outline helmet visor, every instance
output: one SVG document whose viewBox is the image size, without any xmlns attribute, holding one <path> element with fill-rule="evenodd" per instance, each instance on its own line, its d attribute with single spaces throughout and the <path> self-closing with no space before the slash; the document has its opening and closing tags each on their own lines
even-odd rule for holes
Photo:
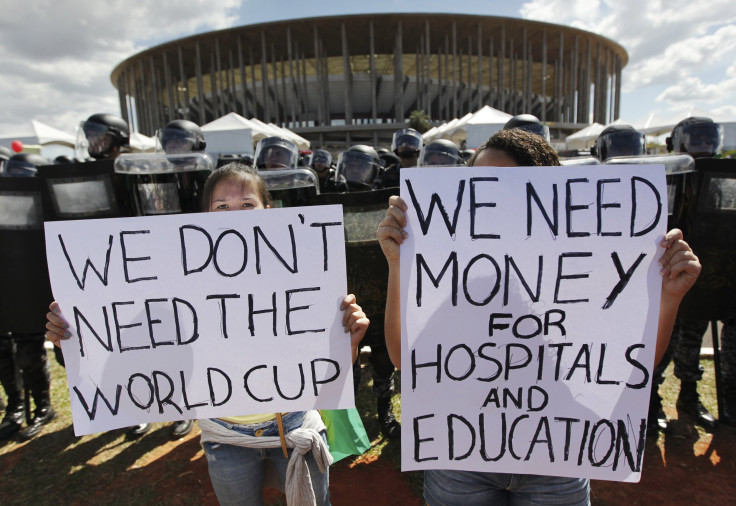
<svg viewBox="0 0 736 506">
<path fill-rule="evenodd" d="M 337 173 L 346 179 L 347 183 L 370 185 L 373 183 L 377 163 L 375 158 L 369 154 L 353 151 L 345 151 L 339 158 Z"/>
<path fill-rule="evenodd" d="M 682 143 L 685 145 L 687 153 L 694 155 L 699 154 L 711 156 L 719 152 L 722 148 L 723 139 L 721 125 L 714 123 L 696 123 L 682 126 Z"/>
<path fill-rule="evenodd" d="M 421 154 L 418 164 L 420 166 L 454 166 L 461 165 L 463 162 L 459 154 L 458 150 L 448 146 L 435 146 L 431 145 L 425 147 Z"/>
<path fill-rule="evenodd" d="M 200 140 L 194 133 L 179 129 L 173 128 L 165 128 L 157 131 L 156 135 L 157 141 L 157 147 L 159 147 L 168 154 L 174 154 L 191 153 L 197 148 Z"/>
<path fill-rule="evenodd" d="M 619 131 L 606 135 L 604 139 L 605 151 L 605 159 L 614 157 L 625 156 L 639 156 L 645 154 L 645 138 L 642 133 L 633 131 Z"/>
<path fill-rule="evenodd" d="M 12 177 L 32 177 L 36 176 L 37 172 L 36 166 L 32 163 L 20 160 L 14 160 L 10 159 L 6 164 L 3 176 Z"/>
<path fill-rule="evenodd" d="M 115 144 L 113 137 L 109 132 L 109 128 L 105 125 L 93 122 L 83 121 L 80 125 L 77 141 L 77 149 L 82 158 L 86 157 L 85 151 L 94 158 L 102 158 L 110 154 Z"/>
</svg>

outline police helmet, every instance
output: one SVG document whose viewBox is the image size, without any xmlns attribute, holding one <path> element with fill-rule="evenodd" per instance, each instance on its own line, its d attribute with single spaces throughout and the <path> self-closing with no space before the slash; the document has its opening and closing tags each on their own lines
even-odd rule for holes
<svg viewBox="0 0 736 506">
<path fill-rule="evenodd" d="M 351 187 L 364 189 L 372 187 L 379 174 L 381 166 L 381 162 L 374 148 L 367 145 L 356 145 L 351 147 L 346 151 L 340 154 L 337 166 L 337 179 L 346 181 Z"/>
<path fill-rule="evenodd" d="M 644 134 L 637 131 L 630 125 L 621 124 L 606 127 L 595 141 L 595 145 L 591 149 L 591 154 L 598 157 L 602 162 L 609 158 L 621 156 L 640 156 L 646 154 L 646 144 Z"/>
<path fill-rule="evenodd" d="M 249 153 L 242 154 L 219 154 L 216 163 L 216 168 L 219 168 L 230 163 L 237 163 L 245 165 L 249 167 L 253 167 L 253 155 Z"/>
<path fill-rule="evenodd" d="M 59 155 L 53 160 L 53 164 L 57 165 L 74 163 L 75 161 L 72 157 L 65 155 Z"/>
<path fill-rule="evenodd" d="M 19 153 L 10 157 L 5 166 L 2 175 L 6 177 L 34 177 L 37 173 L 37 167 L 41 165 L 48 165 L 48 161 L 43 157 L 39 155 L 30 153 Z"/>
<path fill-rule="evenodd" d="M 158 130 L 156 134 L 157 140 L 164 152 L 168 154 L 179 154 L 195 152 L 203 152 L 206 146 L 204 136 L 199 126 L 194 122 L 182 119 L 178 119 L 170 122 L 162 129 Z"/>
<path fill-rule="evenodd" d="M 312 168 L 319 173 L 321 173 L 330 168 L 332 161 L 332 156 L 330 152 L 326 150 L 318 149 L 313 151 L 311 163 Z"/>
<path fill-rule="evenodd" d="M 687 153 L 694 157 L 712 157 L 720 152 L 723 146 L 723 133 L 721 125 L 713 122 L 710 118 L 700 117 L 689 117 L 679 122 L 674 128 L 670 137 L 665 138 L 668 151 L 672 151 L 682 153 Z"/>
<path fill-rule="evenodd" d="M 422 148 L 418 163 L 418 167 L 429 166 L 456 166 L 464 163 L 460 155 L 459 148 L 454 142 L 446 139 L 438 139 L 429 143 Z"/>
<path fill-rule="evenodd" d="M 462 159 L 465 164 L 475 153 L 475 149 L 465 149 L 460 152 L 460 155 Z"/>
<path fill-rule="evenodd" d="M 409 158 L 418 155 L 423 143 L 423 139 L 421 135 L 417 130 L 410 128 L 405 128 L 395 132 L 393 136 L 391 149 L 395 154 L 401 158 Z"/>
<path fill-rule="evenodd" d="M 129 145 L 130 139 L 130 132 L 127 123 L 121 118 L 112 114 L 102 113 L 98 113 L 91 116 L 80 124 L 77 146 L 85 146 L 90 156 L 96 159 L 102 159 L 107 158 L 111 155 L 115 148 Z"/>
<path fill-rule="evenodd" d="M 297 167 L 299 155 L 299 148 L 290 140 L 282 137 L 274 136 L 261 139 L 256 146 L 255 155 L 256 165 L 259 170 L 279 170 L 293 168 Z"/>
<path fill-rule="evenodd" d="M 550 142 L 550 137 L 549 128 L 541 123 L 541 122 L 536 116 L 529 114 L 520 114 L 509 119 L 502 129 L 507 130 L 516 128 L 533 133 L 545 138 L 548 143 Z"/>
</svg>

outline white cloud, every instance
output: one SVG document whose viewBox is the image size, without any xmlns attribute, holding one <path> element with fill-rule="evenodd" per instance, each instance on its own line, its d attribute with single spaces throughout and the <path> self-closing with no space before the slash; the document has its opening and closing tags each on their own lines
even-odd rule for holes
<svg viewBox="0 0 736 506">
<path fill-rule="evenodd" d="M 736 11 L 731 0 L 703 0 L 696 2 L 689 0 L 619 0 L 598 0 L 593 2 L 554 0 L 532 0 L 524 4 L 520 11 L 522 17 L 573 26 L 601 34 L 621 44 L 629 52 L 630 60 L 624 70 L 623 92 L 632 92 L 650 87 L 661 88 L 657 100 L 675 106 L 682 101 L 711 103 L 726 100 L 733 96 L 736 67 L 732 64 L 736 59 Z"/>
<path fill-rule="evenodd" d="M 190 35 L 199 31 L 223 28 L 233 25 L 237 20 L 237 12 L 244 0 L 192 0 L 185 2 L 166 0 L 151 2 L 143 0 L 110 0 L 103 2 L 88 0 L 60 2 L 56 0 L 32 0 L 25 2 L 5 2 L 0 27 L 0 58 L 3 78 L 0 82 L 0 135 L 12 135 L 22 125 L 33 119 L 45 122 L 55 127 L 71 132 L 79 121 L 96 112 L 109 112 L 120 114 L 117 92 L 110 82 L 110 74 L 115 66 L 138 51 L 168 39 Z"/>
</svg>

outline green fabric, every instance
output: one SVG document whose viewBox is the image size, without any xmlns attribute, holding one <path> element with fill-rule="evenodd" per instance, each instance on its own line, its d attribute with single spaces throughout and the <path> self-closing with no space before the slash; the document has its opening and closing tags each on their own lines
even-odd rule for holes
<svg viewBox="0 0 736 506">
<path fill-rule="evenodd" d="M 323 421 L 327 428 L 327 437 L 329 446 L 329 450 L 335 462 L 351 455 L 360 455 L 370 448 L 370 442 L 359 414 L 355 408 L 335 410 L 320 410 Z"/>
</svg>

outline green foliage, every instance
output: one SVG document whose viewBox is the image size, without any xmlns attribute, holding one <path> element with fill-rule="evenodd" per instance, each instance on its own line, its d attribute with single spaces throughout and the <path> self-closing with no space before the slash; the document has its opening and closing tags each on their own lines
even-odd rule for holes
<svg viewBox="0 0 736 506">
<path fill-rule="evenodd" d="M 421 133 L 423 133 L 430 129 L 429 116 L 422 110 L 413 110 L 409 115 L 408 126 L 416 130 Z"/>
</svg>

